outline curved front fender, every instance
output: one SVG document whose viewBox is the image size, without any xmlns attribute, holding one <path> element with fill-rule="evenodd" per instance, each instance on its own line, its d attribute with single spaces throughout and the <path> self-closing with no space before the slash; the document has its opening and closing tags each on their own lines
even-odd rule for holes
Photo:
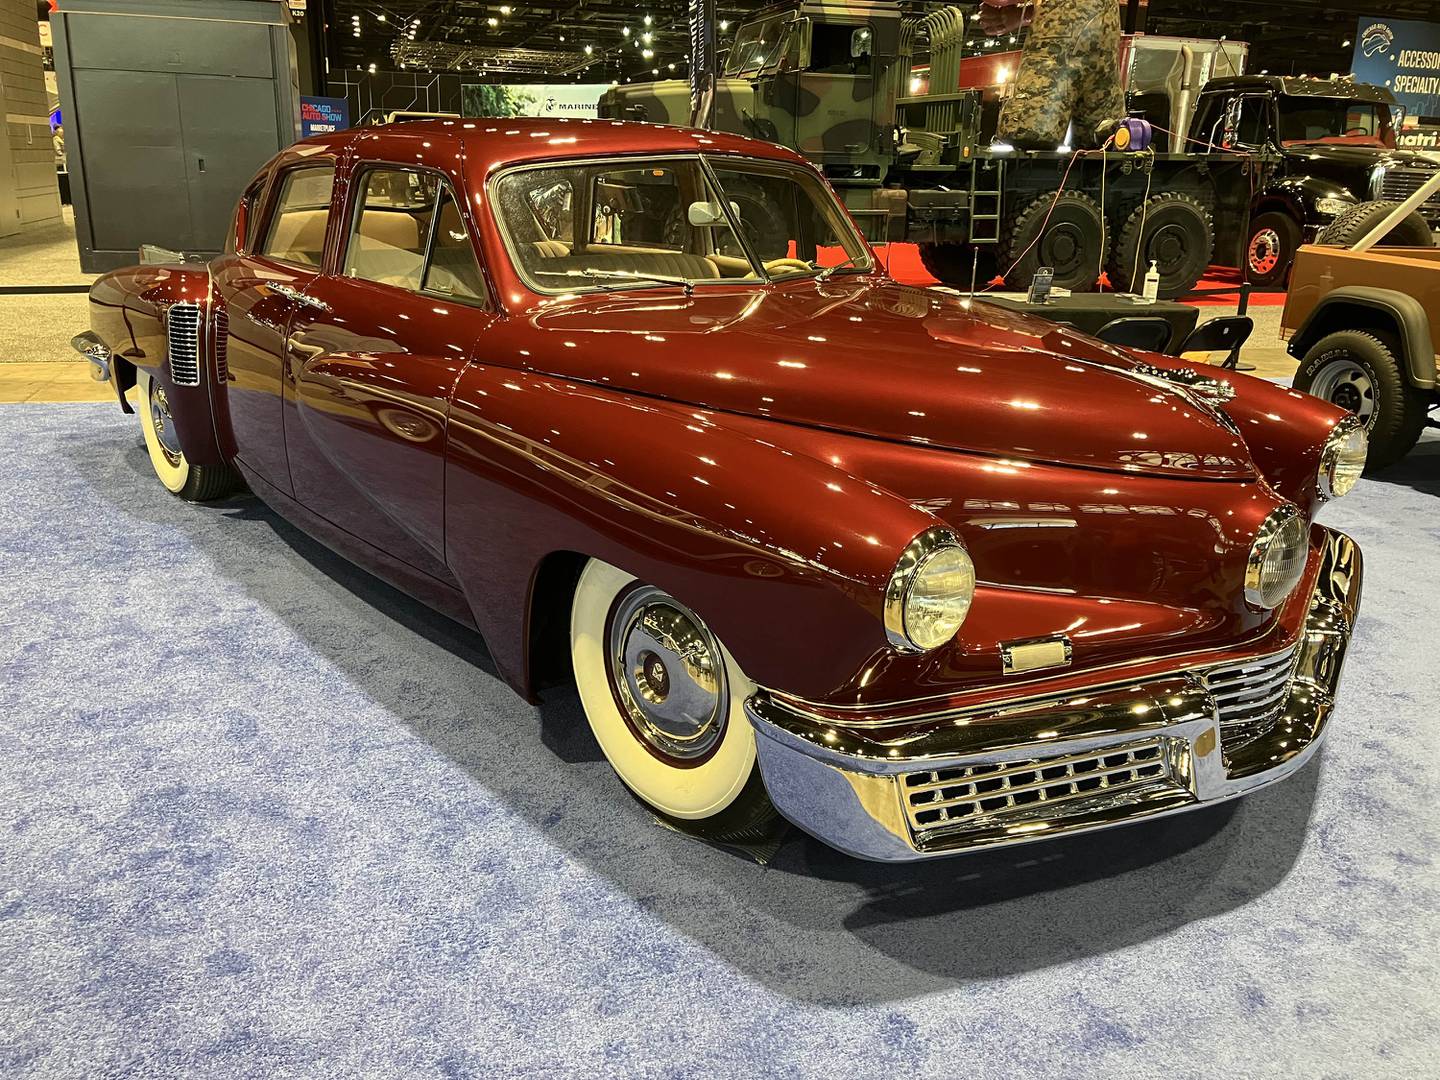
<svg viewBox="0 0 1440 1080">
<path fill-rule="evenodd" d="M 500 669 L 513 683 L 528 690 L 527 605 L 537 569 L 549 553 L 566 550 L 602 559 L 672 594 L 702 615 L 750 676 L 760 683 L 807 696 L 821 696 L 847 681 L 886 642 L 880 612 L 884 588 L 901 549 L 919 532 L 937 522 L 931 514 L 830 464 L 726 427 L 726 415 L 509 369 L 472 366 L 463 374 L 452 402 L 446 477 L 446 555 Z"/>
</svg>

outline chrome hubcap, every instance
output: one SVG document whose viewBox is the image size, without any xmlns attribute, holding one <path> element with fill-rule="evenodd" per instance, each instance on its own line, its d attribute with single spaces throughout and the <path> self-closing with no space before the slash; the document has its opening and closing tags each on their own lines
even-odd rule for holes
<svg viewBox="0 0 1440 1080">
<path fill-rule="evenodd" d="M 1373 383 L 1367 372 L 1358 364 L 1349 360 L 1335 360 L 1323 367 L 1317 376 L 1311 389 L 1311 393 L 1353 413 L 1363 421 L 1367 430 L 1373 427 L 1376 414 L 1376 403 Z"/>
<path fill-rule="evenodd" d="M 172 466 L 178 466 L 182 459 L 182 451 L 174 429 L 172 416 L 164 389 L 158 385 L 154 385 L 151 396 L 150 407 L 153 429 L 162 452 Z"/>
<path fill-rule="evenodd" d="M 1275 269 L 1279 262 L 1281 241 L 1277 230 L 1266 228 L 1256 232 L 1252 238 L 1249 248 L 1249 263 L 1251 270 L 1260 275 L 1267 275 Z"/>
<path fill-rule="evenodd" d="M 666 594 L 649 586 L 632 590 L 621 598 L 610 624 L 607 660 L 612 690 L 634 732 L 662 756 L 689 762 L 703 757 L 715 748 L 723 735 L 729 704 L 725 669 L 719 645 L 697 616 Z"/>
</svg>

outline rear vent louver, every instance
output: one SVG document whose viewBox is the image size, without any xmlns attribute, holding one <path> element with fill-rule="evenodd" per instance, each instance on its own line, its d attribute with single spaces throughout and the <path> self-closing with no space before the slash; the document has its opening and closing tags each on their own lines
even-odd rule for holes
<svg viewBox="0 0 1440 1080">
<path fill-rule="evenodd" d="M 228 309 L 221 307 L 214 312 L 212 319 L 213 333 L 213 351 L 218 385 L 228 381 Z"/>
<path fill-rule="evenodd" d="M 192 302 L 177 302 L 169 307 L 167 315 L 167 348 L 171 379 L 176 386 L 198 386 L 200 382 L 199 347 L 200 312 L 198 305 Z"/>
</svg>

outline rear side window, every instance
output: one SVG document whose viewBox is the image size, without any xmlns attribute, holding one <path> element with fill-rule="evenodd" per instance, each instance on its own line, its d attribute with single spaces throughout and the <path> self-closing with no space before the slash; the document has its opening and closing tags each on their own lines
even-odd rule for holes
<svg viewBox="0 0 1440 1080">
<path fill-rule="evenodd" d="M 360 198 L 347 244 L 344 275 L 412 291 L 470 302 L 482 302 L 485 294 L 479 266 L 460 210 L 448 185 L 435 173 L 405 169 L 373 169 L 364 174 Z"/>
<path fill-rule="evenodd" d="M 319 268 L 322 261 L 334 179 L 334 167 L 328 166 L 292 169 L 283 175 L 264 244 L 259 254 L 281 261 L 308 268 Z"/>
</svg>

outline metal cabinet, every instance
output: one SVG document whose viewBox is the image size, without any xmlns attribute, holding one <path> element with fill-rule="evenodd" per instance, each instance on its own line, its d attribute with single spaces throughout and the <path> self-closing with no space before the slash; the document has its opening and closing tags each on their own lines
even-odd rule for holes
<svg viewBox="0 0 1440 1080">
<path fill-rule="evenodd" d="M 274 0 L 216 0 L 202 4 L 181 0 L 63 0 L 51 19 L 55 38 L 55 61 L 67 138 L 81 265 L 89 273 L 132 263 L 142 242 L 208 256 L 221 250 L 230 213 L 246 183 L 269 157 L 295 140 L 299 132 L 297 69 L 286 6 Z"/>
</svg>

